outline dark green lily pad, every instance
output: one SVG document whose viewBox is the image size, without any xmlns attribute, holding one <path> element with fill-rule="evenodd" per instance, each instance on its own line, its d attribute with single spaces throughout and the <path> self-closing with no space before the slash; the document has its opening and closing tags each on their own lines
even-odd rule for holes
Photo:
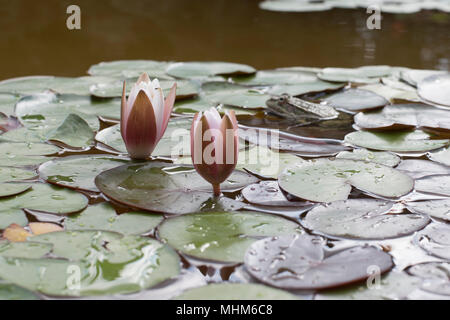
<svg viewBox="0 0 450 320">
<path fill-rule="evenodd" d="M 388 66 L 381 66 L 366 66 L 352 69 L 342 68 L 324 68 L 318 75 L 319 78 L 326 81 L 337 82 L 344 82 L 367 83 L 373 83 L 378 82 L 380 77 L 386 76 L 391 74 L 392 68 Z"/>
<path fill-rule="evenodd" d="M 152 154 L 152 156 L 170 156 L 177 157 L 182 155 L 187 156 L 191 155 L 190 136 L 190 130 L 192 122 L 192 119 L 172 119 L 169 123 L 164 135 L 157 145 Z M 128 153 L 121 135 L 120 129 L 120 125 L 115 125 L 99 132 L 96 136 L 96 140 L 113 149 L 119 154 L 126 154 Z"/>
<path fill-rule="evenodd" d="M 302 225 L 307 228 L 324 234 L 328 236 L 356 239 L 379 239 L 396 238 L 411 234 L 427 225 L 430 221 L 427 217 L 420 214 L 408 214 L 402 213 L 396 214 L 391 212 L 394 203 L 379 200 L 367 199 L 353 199 L 344 201 L 336 201 L 329 204 L 316 206 L 302 220 Z"/>
<path fill-rule="evenodd" d="M 388 152 L 370 151 L 366 149 L 355 149 L 351 152 L 347 151 L 340 152 L 336 157 L 337 158 L 343 159 L 358 160 L 372 162 L 384 165 L 391 167 L 395 167 L 400 163 L 401 159 L 396 155 L 392 153 Z"/>
<path fill-rule="evenodd" d="M 103 62 L 90 66 L 88 73 L 95 76 L 122 77 L 128 78 L 135 77 L 139 77 L 144 71 L 152 78 L 171 78 L 165 74 L 165 70 L 169 64 L 165 62 L 149 60 L 118 60 L 120 61 Z"/>
<path fill-rule="evenodd" d="M 37 143 L 20 143 L 0 142 L 0 163 L 4 166 L 19 166 L 34 165 L 42 163 L 51 159 L 51 158 L 45 156 L 54 154 L 58 153 L 61 149 L 55 146 L 47 144 Z"/>
<path fill-rule="evenodd" d="M 274 236 L 299 233 L 301 229 L 297 223 L 280 217 L 252 212 L 210 212 L 206 213 L 199 213 L 180 216 L 168 219 L 163 222 L 158 229 L 160 238 L 176 249 L 186 254 L 197 258 L 217 261 L 222 262 L 243 262 L 245 253 L 249 246 L 260 237 Z"/>
<path fill-rule="evenodd" d="M 450 223 L 450 199 L 444 199 L 442 200 L 431 200 L 415 202 L 408 202 L 406 205 L 409 210 L 417 213 L 426 214 L 434 218 L 440 219 Z"/>
<path fill-rule="evenodd" d="M 82 118 L 75 114 L 69 114 L 60 126 L 55 129 L 48 134 L 48 140 L 56 141 L 61 142 L 71 147 L 80 148 L 87 148 L 93 145 L 95 136 L 94 131 L 90 128 L 88 123 Z"/>
<path fill-rule="evenodd" d="M 11 94 L 0 94 L 0 113 L 2 113 L 7 116 L 15 115 L 14 114 L 14 108 L 16 103 L 19 99 L 19 97 L 15 95 Z"/>
<path fill-rule="evenodd" d="M 211 284 L 201 287 L 188 290 L 175 298 L 175 300 L 250 300 L 299 300 L 299 298 L 285 291 L 272 288 L 258 284 L 248 283 L 219 283 L 217 284 Z"/>
<path fill-rule="evenodd" d="M 359 127 L 365 129 L 390 130 L 396 130 L 420 128 L 427 129 L 435 129 L 445 131 L 450 131 L 450 110 L 445 110 L 422 104 L 398 104 L 384 107 L 381 111 L 368 113 L 360 113 L 355 116 L 355 124 Z"/>
<path fill-rule="evenodd" d="M 445 196 L 450 196 L 450 175 L 437 175 L 435 176 L 430 176 L 426 177 L 416 180 L 415 186 L 417 191 Z"/>
<path fill-rule="evenodd" d="M 99 155 L 91 155 L 87 156 L 77 156 L 60 158 L 45 163 L 39 167 L 39 176 L 51 183 L 65 187 L 95 192 L 99 192 L 94 181 L 96 176 L 102 172 L 122 165 L 127 163 L 130 161 L 123 158 Z"/>
<path fill-rule="evenodd" d="M 50 244 L 34 242 L 10 242 L 6 240 L 2 240 L 0 243 L 0 256 L 5 257 L 23 258 L 38 259 L 43 257 L 52 251 L 53 246 Z"/>
<path fill-rule="evenodd" d="M 390 270 L 394 265 L 390 255 L 374 247 L 368 246 L 354 247 L 326 255 L 322 238 L 303 235 L 291 235 L 264 239 L 251 244 L 245 256 L 245 266 L 249 273 L 262 282 L 272 286 L 284 289 L 323 289 L 337 287 L 361 281 L 367 279 L 370 275 L 367 271 L 370 266 L 377 265 L 382 274 Z"/>
<path fill-rule="evenodd" d="M 422 81 L 418 83 L 418 94 L 424 99 L 428 101 L 436 104 L 445 106 L 450 107 L 450 90 L 448 90 L 450 83 L 450 74 L 449 73 L 445 74 L 439 75 L 434 75 L 427 77 Z"/>
<path fill-rule="evenodd" d="M 421 278 L 424 281 L 420 289 L 439 295 L 450 296 L 450 281 L 448 276 L 450 272 L 450 263 L 446 262 L 429 262 L 415 265 L 408 268 L 407 271 L 410 275 Z"/>
<path fill-rule="evenodd" d="M 134 164 L 126 165 L 103 172 L 96 179 L 96 185 L 106 196 L 122 204 L 142 210 L 174 214 L 183 214 L 199 211 L 211 201 L 212 195 L 212 186 L 207 182 L 190 166 L 174 166 L 166 163 L 150 162 L 145 164 Z M 221 186 L 222 191 L 235 191 L 258 181 L 255 177 L 240 171 L 235 171 Z M 228 209 L 232 210 L 237 209 L 235 204 L 231 203 Z M 220 203 L 226 206 L 228 203 Z"/>
<path fill-rule="evenodd" d="M 179 78 L 194 78 L 214 76 L 219 75 L 228 76 L 253 74 L 257 71 L 254 68 L 250 66 L 242 64 L 222 62 L 181 62 L 179 63 L 174 63 L 168 66 L 166 73 L 171 76 Z"/>
<path fill-rule="evenodd" d="M 97 205 L 91 206 L 86 209 L 81 213 L 67 217 L 65 221 L 65 226 L 66 230 L 101 230 L 117 232 L 126 235 L 136 235 L 143 234 L 152 230 L 164 219 L 159 215 L 153 215 L 141 212 L 130 212 L 118 215 L 113 207 L 107 203 L 102 203 Z"/>
<path fill-rule="evenodd" d="M 335 94 L 334 94 L 323 99 L 327 104 L 335 108 L 342 109 L 354 112 L 364 111 L 369 110 L 382 108 L 390 102 L 383 97 L 370 91 L 359 89 L 349 89 Z"/>
<path fill-rule="evenodd" d="M 228 106 L 238 107 L 252 109 L 261 109 L 266 108 L 266 102 L 271 96 L 262 92 L 261 90 L 255 89 L 232 83 L 226 82 L 207 82 L 202 85 L 203 96 L 206 100 L 216 104 L 222 104 Z"/>
<path fill-rule="evenodd" d="M 444 164 L 445 165 L 450 166 L 450 148 L 446 148 L 446 149 L 436 151 L 429 153 L 428 154 L 428 158 L 433 161 Z"/>
<path fill-rule="evenodd" d="M 450 260 L 450 228 L 448 225 L 440 224 L 432 224 L 420 232 L 415 235 L 414 240 L 417 245 L 430 254 L 443 259 Z"/>
<path fill-rule="evenodd" d="M 449 144 L 449 140 L 444 139 L 438 140 L 430 140 L 431 135 L 421 131 L 377 132 L 357 131 L 349 134 L 345 137 L 345 141 L 350 144 L 357 146 L 375 150 L 399 152 L 424 152 L 441 148 Z"/>
<path fill-rule="evenodd" d="M 34 293 L 30 291 L 20 287 L 13 284 L 2 281 L 0 283 L 0 300 L 19 300 L 23 301 L 32 300 L 37 300 L 39 299 Z"/>
<path fill-rule="evenodd" d="M 435 175 L 450 174 L 450 167 L 445 166 L 431 161 L 425 160 L 409 159 L 405 159 L 398 165 L 396 169 L 406 173 L 413 178 L 416 179 L 422 178 L 428 176 Z"/>
<path fill-rule="evenodd" d="M 278 179 L 281 188 L 292 195 L 307 200 L 317 202 L 330 202 L 340 200 L 346 200 L 351 192 L 352 186 L 360 190 L 383 197 L 390 198 L 397 198 L 407 194 L 413 189 L 414 181 L 408 176 L 392 168 L 375 163 L 342 159 L 319 159 L 302 162 L 293 167 L 288 168 L 282 173 Z"/>
<path fill-rule="evenodd" d="M 20 194 L 30 189 L 31 185 L 30 184 L 22 183 L 0 183 L 0 198 L 3 197 L 7 197 Z"/>
</svg>

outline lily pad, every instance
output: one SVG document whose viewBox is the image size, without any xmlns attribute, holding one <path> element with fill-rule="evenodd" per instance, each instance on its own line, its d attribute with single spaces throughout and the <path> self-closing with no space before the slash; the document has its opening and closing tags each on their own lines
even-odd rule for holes
<svg viewBox="0 0 450 320">
<path fill-rule="evenodd" d="M 445 71 L 431 70 L 409 69 L 405 70 L 404 70 L 399 74 L 401 75 L 401 79 L 406 82 L 413 86 L 417 87 L 419 83 L 423 81 L 425 79 L 431 76 L 440 75 L 442 75 L 446 73 Z"/>
<path fill-rule="evenodd" d="M 446 131 L 450 131 L 450 110 L 444 110 L 422 104 L 398 104 L 384 107 L 380 112 L 360 113 L 355 116 L 355 123 L 358 127 L 366 129 L 388 130 L 409 129 L 419 128 L 430 129 L 434 129 Z"/>
<path fill-rule="evenodd" d="M 324 234 L 328 236 L 355 239 L 384 239 L 401 237 L 410 234 L 425 227 L 430 221 L 427 217 L 420 214 L 407 214 L 401 213 L 397 214 L 391 212 L 394 203 L 379 200 L 367 199 L 353 199 L 344 201 L 336 201 L 329 204 L 316 206 L 302 220 L 302 225 L 307 228 Z"/>
<path fill-rule="evenodd" d="M 370 151 L 366 149 L 355 149 L 351 152 L 347 151 L 340 152 L 336 157 L 337 158 L 343 159 L 358 160 L 372 162 L 384 165 L 391 167 L 395 167 L 400 163 L 401 159 L 396 155 L 392 153 L 388 152 Z"/>
<path fill-rule="evenodd" d="M 34 293 L 30 291 L 15 285 L 7 282 L 1 281 L 0 284 L 0 300 L 19 300 L 23 301 L 34 300 L 38 300 L 39 298 Z"/>
<path fill-rule="evenodd" d="M 0 183 L 7 182 L 11 182 L 24 180 L 31 179 L 35 177 L 36 177 L 36 173 L 34 171 L 16 168 L 6 167 L 0 167 Z"/>
<path fill-rule="evenodd" d="M 14 108 L 16 103 L 19 99 L 19 97 L 15 95 L 11 94 L 0 94 L 0 113 L 2 113 L 7 116 L 15 115 L 14 114 Z"/>
<path fill-rule="evenodd" d="M 428 158 L 433 161 L 444 164 L 445 165 L 450 166 L 450 148 L 446 148 L 446 149 L 436 151 L 429 153 L 428 154 Z"/>
<path fill-rule="evenodd" d="M 165 74 L 165 70 L 169 64 L 165 62 L 149 60 L 117 60 L 119 61 L 103 62 L 93 65 L 89 69 L 88 74 L 96 76 L 121 77 L 131 78 L 132 77 L 139 77 L 144 71 L 152 78 L 170 78 Z"/>
<path fill-rule="evenodd" d="M 415 243 L 428 253 L 437 257 L 445 259 L 450 260 L 450 228 L 448 225 L 440 224 L 432 224 L 420 232 L 415 235 L 414 239 Z"/>
<path fill-rule="evenodd" d="M 60 126 L 55 129 L 48 134 L 48 140 L 56 141 L 61 142 L 71 147 L 80 148 L 87 148 L 93 145 L 95 135 L 93 131 L 89 126 L 89 124 L 82 118 L 75 114 L 69 114 Z"/>
<path fill-rule="evenodd" d="M 266 108 L 266 102 L 271 96 L 262 92 L 261 90 L 255 89 L 232 83 L 226 82 L 207 82 L 202 85 L 202 88 L 204 98 L 212 103 L 221 104 L 228 106 L 238 107 L 250 109 L 261 109 Z"/>
<path fill-rule="evenodd" d="M 380 77 L 386 76 L 391 74 L 392 68 L 388 66 L 381 66 L 366 66 L 352 69 L 342 68 L 324 68 L 318 75 L 319 78 L 326 81 L 337 82 L 344 82 L 367 83 L 373 83 L 378 82 Z"/>
<path fill-rule="evenodd" d="M 39 173 L 40 177 L 51 183 L 65 187 L 84 190 L 86 191 L 99 192 L 99 191 L 94 182 L 96 176 L 102 172 L 122 165 L 127 163 L 130 161 L 123 158 L 99 155 L 90 155 L 88 156 L 77 156 L 60 158 L 45 163 L 39 167 Z"/>
<path fill-rule="evenodd" d="M 152 154 L 152 156 L 170 156 L 177 157 L 182 155 L 187 156 L 191 155 L 190 136 L 190 131 L 192 120 L 190 119 L 172 119 L 169 123 L 164 135 L 157 145 Z M 120 125 L 115 125 L 99 132 L 96 136 L 96 140 L 113 149 L 119 154 L 126 154 L 128 153 L 121 135 L 120 129 Z"/>
<path fill-rule="evenodd" d="M 431 161 L 425 160 L 409 159 L 405 159 L 398 165 L 396 169 L 406 173 L 413 178 L 416 179 L 422 178 L 428 176 L 435 175 L 450 174 L 450 167 L 445 166 Z"/>
<path fill-rule="evenodd" d="M 355 247 L 326 255 L 321 238 L 304 235 L 290 235 L 263 239 L 252 244 L 245 255 L 245 266 L 249 273 L 262 282 L 275 287 L 286 289 L 323 289 L 342 286 L 367 279 L 370 275 L 367 271 L 368 267 L 375 265 L 379 268 L 381 273 L 388 271 L 394 266 L 391 255 L 370 246 Z"/>
<path fill-rule="evenodd" d="M 378 83 L 366 85 L 358 87 L 359 89 L 369 91 L 379 95 L 383 97 L 387 100 L 394 103 L 399 101 L 403 102 L 407 101 L 416 102 L 420 102 L 421 100 L 416 91 L 416 90 L 413 91 L 401 89 L 387 85 Z"/>
<path fill-rule="evenodd" d="M 341 89 L 346 85 L 341 83 L 332 83 L 317 79 L 314 81 L 295 84 L 283 84 L 279 85 L 279 84 L 273 86 L 267 91 L 272 95 L 276 95 L 287 94 L 293 96 L 297 96 L 309 93 L 313 93 L 327 91 L 332 91 Z"/>
<path fill-rule="evenodd" d="M 211 284 L 201 287 L 188 290 L 175 298 L 175 300 L 250 300 L 299 300 L 299 298 L 285 291 L 272 288 L 258 284 L 248 283 L 219 283 L 217 284 Z"/>
<path fill-rule="evenodd" d="M 214 76 L 218 75 L 227 76 L 254 74 L 256 71 L 254 68 L 250 66 L 242 64 L 221 62 L 181 62 L 179 63 L 174 63 L 168 66 L 166 73 L 171 76 L 178 78 L 193 78 Z"/>
<path fill-rule="evenodd" d="M 288 0 L 284 0 L 280 1 L 280 0 L 275 1 L 271 0 L 267 0 L 260 3 L 260 8 L 266 10 L 274 11 L 301 12 L 305 12 L 326 11 L 331 9 L 334 7 L 330 3 L 322 2 L 312 2 L 304 1 Z"/>
<path fill-rule="evenodd" d="M 163 219 L 160 215 L 153 215 L 141 212 L 130 212 L 118 215 L 113 207 L 107 203 L 102 203 L 97 205 L 91 206 L 78 214 L 67 217 L 65 221 L 65 226 L 66 230 L 101 230 L 117 232 L 126 235 L 137 235 L 146 233 L 154 229 Z"/>
<path fill-rule="evenodd" d="M 408 268 L 407 271 L 410 275 L 421 278 L 424 281 L 420 289 L 436 294 L 441 295 L 450 296 L 450 281 L 448 275 L 450 272 L 450 263 L 446 262 L 429 262 L 415 265 Z"/>
<path fill-rule="evenodd" d="M 433 136 L 424 132 L 420 131 L 376 132 L 358 131 L 349 134 L 345 137 L 345 141 L 350 144 L 357 146 L 375 150 L 399 152 L 424 152 L 441 148 L 448 145 L 449 140 L 443 139 L 439 140 L 435 139 L 429 139 Z"/>
<path fill-rule="evenodd" d="M 430 176 L 426 177 L 416 180 L 416 191 L 446 196 L 450 196 L 450 175 L 437 175 L 435 176 Z"/>
<path fill-rule="evenodd" d="M 234 79 L 234 81 L 241 84 L 250 85 L 266 86 L 277 85 L 295 84 L 310 83 L 318 80 L 316 74 L 316 72 L 303 70 L 301 71 L 295 70 L 284 70 L 276 69 L 274 70 L 263 70 L 257 71 L 254 75 L 247 77 L 239 77 Z"/>
<path fill-rule="evenodd" d="M 447 74 L 437 75 L 433 75 L 424 79 L 424 80 L 418 83 L 418 92 L 420 96 L 424 99 L 428 101 L 436 104 L 445 106 L 450 107 L 450 92 L 448 89 L 450 85 L 450 75 L 448 72 Z"/>
<path fill-rule="evenodd" d="M 375 163 L 343 159 L 318 159 L 300 163 L 293 167 L 288 168 L 279 176 L 278 180 L 281 188 L 285 191 L 301 199 L 317 202 L 329 202 L 341 200 L 346 200 L 351 192 L 352 186 L 363 191 L 383 197 L 388 198 L 397 198 L 407 194 L 412 191 L 415 182 L 408 176 L 392 168 Z"/>
<path fill-rule="evenodd" d="M 390 102 L 384 98 L 384 97 L 370 91 L 359 89 L 350 89 L 334 94 L 323 99 L 327 104 L 335 108 L 342 109 L 349 111 L 356 112 L 382 108 Z"/>
<path fill-rule="evenodd" d="M 236 116 L 241 115 L 252 115 L 259 111 L 255 110 L 236 107 L 222 105 L 215 102 L 209 101 L 202 97 L 193 99 L 179 101 L 175 103 L 174 108 L 174 112 L 180 114 L 194 114 L 198 112 L 202 112 L 207 110 L 212 107 L 216 107 L 219 113 L 224 113 L 229 110 L 233 110 L 235 112 Z"/>
<path fill-rule="evenodd" d="M 422 214 L 426 214 L 434 218 L 440 219 L 450 223 L 450 199 L 444 199 L 442 200 L 431 200 L 415 202 L 408 202 L 406 205 L 410 211 Z"/>
<path fill-rule="evenodd" d="M 0 142 L 0 163 L 4 166 L 19 166 L 34 165 L 42 163 L 52 158 L 46 157 L 44 156 L 52 155 L 58 153 L 61 149 L 55 146 L 47 144 L 37 143 L 20 143 Z"/>
<path fill-rule="evenodd" d="M 188 166 L 174 166 L 166 163 L 150 162 L 146 164 L 134 164 L 126 165 L 103 172 L 96 179 L 96 185 L 106 196 L 122 204 L 138 209 L 163 213 L 182 214 L 199 211 L 212 199 L 212 186 L 196 173 L 195 168 Z M 222 191 L 235 191 L 258 181 L 255 177 L 240 171 L 235 171 L 221 186 Z M 235 209 L 233 202 L 229 209 Z"/>
<path fill-rule="evenodd" d="M 2 240 L 0 243 L 0 256 L 5 257 L 23 258 L 38 259 L 43 257 L 47 254 L 51 252 L 53 247 L 51 244 L 40 243 L 36 242 L 10 242 L 6 240 Z"/>
<path fill-rule="evenodd" d="M 280 217 L 252 212 L 210 212 L 208 213 L 199 213 L 180 216 L 168 219 L 163 222 L 158 229 L 159 237 L 176 249 L 186 254 L 197 258 L 229 263 L 234 262 L 236 263 L 243 262 L 245 253 L 249 246 L 260 237 L 274 236 L 299 233 L 301 229 L 297 223 Z"/>
<path fill-rule="evenodd" d="M 0 183 L 0 198 L 3 197 L 7 197 L 20 194 L 30 189 L 31 185 L 30 184 L 22 183 Z"/>
</svg>

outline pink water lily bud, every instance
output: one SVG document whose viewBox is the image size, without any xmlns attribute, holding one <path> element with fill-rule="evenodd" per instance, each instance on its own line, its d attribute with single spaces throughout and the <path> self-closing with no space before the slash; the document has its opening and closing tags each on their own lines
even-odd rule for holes
<svg viewBox="0 0 450 320">
<path fill-rule="evenodd" d="M 174 104 L 176 95 L 176 82 L 172 87 L 169 94 L 165 100 L 163 92 L 157 78 L 151 81 L 147 74 L 143 73 L 138 80 L 133 86 L 127 101 L 126 94 L 126 84 L 124 81 L 121 108 L 121 133 L 130 157 L 134 159 L 145 159 L 149 157 L 164 134 L 168 124 Z"/>
<path fill-rule="evenodd" d="M 237 165 L 239 145 L 238 128 L 236 117 L 234 111 L 226 112 L 222 119 L 216 108 L 212 108 L 204 112 L 197 113 L 194 118 L 191 128 L 191 155 L 194 166 L 197 172 L 206 180 L 213 185 L 215 197 L 220 195 L 220 184 L 226 180 L 231 174 Z"/>
</svg>

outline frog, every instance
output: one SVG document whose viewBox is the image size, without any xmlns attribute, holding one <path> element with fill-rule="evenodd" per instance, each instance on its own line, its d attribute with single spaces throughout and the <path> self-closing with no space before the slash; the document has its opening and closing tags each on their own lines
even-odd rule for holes
<svg viewBox="0 0 450 320">
<path fill-rule="evenodd" d="M 299 123 L 320 121 L 323 120 L 330 120 L 338 118 L 339 114 L 333 107 L 327 105 L 314 103 L 285 94 L 273 96 L 267 100 L 266 104 L 270 112 L 280 117 L 292 120 L 294 120 Z"/>
</svg>

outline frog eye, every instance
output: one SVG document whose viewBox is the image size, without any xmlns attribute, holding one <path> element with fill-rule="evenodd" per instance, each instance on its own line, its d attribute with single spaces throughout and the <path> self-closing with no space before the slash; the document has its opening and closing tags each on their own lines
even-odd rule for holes
<svg viewBox="0 0 450 320">
<path fill-rule="evenodd" d="M 278 100 L 280 100 L 278 101 L 282 103 L 286 101 L 286 97 L 284 96 L 280 96 Z"/>
</svg>

